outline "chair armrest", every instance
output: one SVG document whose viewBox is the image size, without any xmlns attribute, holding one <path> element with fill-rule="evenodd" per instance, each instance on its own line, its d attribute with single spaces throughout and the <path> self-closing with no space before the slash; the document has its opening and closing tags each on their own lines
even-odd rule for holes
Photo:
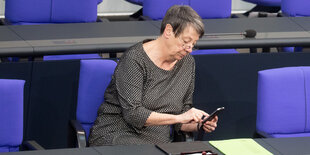
<svg viewBox="0 0 310 155">
<path fill-rule="evenodd" d="M 272 136 L 265 132 L 257 130 L 256 133 L 260 138 L 274 138 Z"/>
<path fill-rule="evenodd" d="M 45 150 L 42 146 L 35 141 L 31 140 L 29 141 L 24 141 L 22 145 L 24 151 L 25 150 Z"/>
<path fill-rule="evenodd" d="M 69 125 L 69 130 L 70 130 L 68 135 L 72 134 L 71 135 L 72 137 L 67 138 L 69 139 L 68 142 L 71 142 L 71 147 L 73 142 L 73 145 L 75 145 L 75 147 L 82 148 L 87 146 L 86 134 L 85 131 L 78 120 L 70 120 Z"/>
</svg>

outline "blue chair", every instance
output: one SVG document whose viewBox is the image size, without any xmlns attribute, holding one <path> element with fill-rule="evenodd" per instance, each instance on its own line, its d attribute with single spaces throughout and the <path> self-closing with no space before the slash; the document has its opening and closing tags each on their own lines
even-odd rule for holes
<svg viewBox="0 0 310 155">
<path fill-rule="evenodd" d="M 5 2 L 5 20 L 7 24 L 16 25 L 27 25 L 48 24 L 71 23 L 76 23 L 97 22 L 97 5 L 103 1 L 101 0 L 26 0 L 28 1 L 22 0 L 10 0 Z M 86 54 L 78 54 L 76 55 L 69 55 L 74 59 L 79 58 L 77 59 L 91 58 L 96 58 L 101 57 L 97 54 L 90 55 Z M 55 59 L 59 57 L 51 58 L 54 56 L 48 56 L 50 57 L 45 59 Z M 60 60 L 63 60 L 61 56 Z M 65 59 L 69 58 L 67 56 Z"/>
<path fill-rule="evenodd" d="M 282 0 L 281 6 L 282 10 L 282 13 L 286 16 L 295 17 L 310 16 L 310 6 L 309 8 L 310 3 L 309 3 L 310 1 L 306 0 Z"/>
<path fill-rule="evenodd" d="M 144 0 L 143 5 L 143 16 L 145 16 L 153 20 L 162 20 L 166 12 L 171 6 L 176 5 L 188 5 L 192 7 L 201 17 L 203 19 L 225 18 L 229 18 L 231 15 L 231 0 L 219 0 L 215 1 L 205 0 L 168 0 L 170 1 L 162 0 Z M 221 49 L 217 50 L 210 49 L 212 50 L 201 50 L 193 51 L 192 53 L 193 55 L 212 54 L 236 53 L 240 53 L 234 49 Z"/>
<path fill-rule="evenodd" d="M 293 17 L 297 17 L 310 16 L 310 12 L 309 3 L 310 5 L 309 1 L 305 0 L 282 0 L 281 7 L 282 13 L 284 16 Z M 285 47 L 284 46 L 283 51 L 288 52 L 300 52 L 304 49 L 301 47 Z"/>
<path fill-rule="evenodd" d="M 125 0 L 133 4 L 140 5 L 142 6 L 143 5 L 143 1 L 145 0 Z"/>
<path fill-rule="evenodd" d="M 20 0 L 9 0 L 11 1 L 6 1 L 5 6 L 5 20 L 14 25 L 32 25 L 37 24 L 60 23 L 73 23 L 92 22 L 96 22 L 97 18 L 97 4 L 102 0 L 64 0 L 26 0 L 28 1 Z"/>
<path fill-rule="evenodd" d="M 281 0 L 243 0 L 243 1 L 255 4 L 257 5 L 252 9 L 246 13 L 245 14 L 245 15 L 249 15 L 250 12 L 261 12 L 276 13 L 280 11 L 281 7 Z"/>
<path fill-rule="evenodd" d="M 231 15 L 231 5 L 232 1 L 230 0 L 215 0 L 217 1 L 209 0 L 190 0 L 190 6 L 200 15 L 202 19 L 208 19 L 225 18 L 229 18 Z"/>
<path fill-rule="evenodd" d="M 257 120 L 256 125 L 257 133 L 265 137 L 281 138 L 282 137 L 301 137 L 310 136 L 310 74 L 310 67 L 283 67 L 285 68 L 280 68 L 263 70 L 258 72 L 257 104 Z"/>
<path fill-rule="evenodd" d="M 14 152 L 19 151 L 19 147 L 22 143 L 23 137 L 23 103 L 24 85 L 25 81 L 23 80 L 0 79 L 0 120 L 0 152 Z"/>
<path fill-rule="evenodd" d="M 160 20 L 164 17 L 166 12 L 171 6 L 176 5 L 189 5 L 189 0 L 144 0 L 143 5 L 143 16 L 145 16 L 153 20 Z"/>
<path fill-rule="evenodd" d="M 99 107 L 104 101 L 104 96 L 105 90 L 109 84 L 111 80 L 113 74 L 117 63 L 112 60 L 105 60 L 103 59 L 99 60 L 80 60 L 80 73 L 79 82 L 78 95 L 76 115 L 76 121 L 71 121 L 71 125 L 75 131 L 74 138 L 70 140 L 71 146 L 76 145 L 79 147 L 83 147 L 87 146 L 87 141 L 89 134 L 90 129 L 94 123 L 96 119 L 97 115 L 97 111 Z"/>
</svg>

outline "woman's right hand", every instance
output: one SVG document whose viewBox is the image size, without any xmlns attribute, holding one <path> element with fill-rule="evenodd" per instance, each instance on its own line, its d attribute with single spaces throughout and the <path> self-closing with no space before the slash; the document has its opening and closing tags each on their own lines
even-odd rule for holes
<svg viewBox="0 0 310 155">
<path fill-rule="evenodd" d="M 178 122 L 183 124 L 193 122 L 193 121 L 197 123 L 200 122 L 203 115 L 206 117 L 209 115 L 205 112 L 201 110 L 195 108 L 191 108 L 191 109 L 179 115 L 177 115 Z"/>
</svg>

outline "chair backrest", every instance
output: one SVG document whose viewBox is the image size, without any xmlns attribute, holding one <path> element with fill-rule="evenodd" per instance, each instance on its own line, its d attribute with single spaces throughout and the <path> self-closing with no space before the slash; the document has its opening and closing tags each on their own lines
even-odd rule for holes
<svg viewBox="0 0 310 155">
<path fill-rule="evenodd" d="M 141 5 L 142 7 L 143 3 L 144 0 L 125 0 L 127 1 L 134 4 L 139 5 Z"/>
<path fill-rule="evenodd" d="M 202 19 L 207 19 L 224 18 L 229 18 L 231 15 L 231 6 L 232 1 L 230 0 L 190 0 L 190 6 L 200 15 Z"/>
<path fill-rule="evenodd" d="M 308 0 L 282 0 L 281 7 L 282 13 L 287 16 L 297 17 L 300 16 L 310 16 L 310 1 Z"/>
<path fill-rule="evenodd" d="M 45 61 L 52 60 L 66 60 L 81 59 L 96 59 L 103 58 L 98 54 L 71 54 L 69 55 L 53 55 L 43 56 L 43 60 Z"/>
<path fill-rule="evenodd" d="M 112 60 L 106 60 L 100 59 L 102 60 L 80 60 L 80 73 L 78 93 L 78 99 L 76 115 L 77 120 L 81 123 L 86 133 L 86 137 L 88 138 L 90 128 L 91 128 L 97 116 L 97 111 L 100 105 L 103 103 L 105 90 L 110 82 L 116 66 L 116 62 Z"/>
<path fill-rule="evenodd" d="M 189 0 L 144 0 L 143 3 L 143 16 L 146 16 L 154 20 L 159 20 L 163 19 L 164 16 L 166 12 L 171 6 L 176 5 L 189 5 Z"/>
<path fill-rule="evenodd" d="M 43 24 L 46 23 L 72 23 L 91 22 L 95 22 L 97 18 L 97 4 L 100 3 L 100 0 L 25 0 L 10 0 L 5 2 L 5 19 L 11 23 L 15 25 Z"/>
<path fill-rule="evenodd" d="M 281 0 L 243 0 L 243 1 L 259 5 L 264 6 L 281 6 Z"/>
<path fill-rule="evenodd" d="M 310 136 L 310 71 L 310 67 L 285 67 L 283 68 L 271 69 L 260 71 L 258 73 L 257 105 L 257 118 L 256 127 L 258 131 L 262 131 L 268 134 L 272 137 L 279 137 L 302 136 L 306 135 Z"/>
<path fill-rule="evenodd" d="M 0 135 L 0 152 L 12 152 L 19 151 L 19 146 L 21 145 L 23 137 L 23 103 L 24 85 L 25 81 L 23 80 L 4 79 L 0 79 Z"/>
<path fill-rule="evenodd" d="M 154 20 L 159 20 L 163 18 L 166 12 L 171 6 L 176 5 L 188 5 L 192 7 L 201 17 L 201 18 L 206 19 L 213 18 L 211 19 L 218 18 L 226 18 L 230 17 L 231 13 L 231 0 L 218 0 L 214 1 L 208 0 L 168 0 L 170 1 L 164 0 L 144 0 L 143 5 L 143 15 L 148 17 Z"/>
</svg>

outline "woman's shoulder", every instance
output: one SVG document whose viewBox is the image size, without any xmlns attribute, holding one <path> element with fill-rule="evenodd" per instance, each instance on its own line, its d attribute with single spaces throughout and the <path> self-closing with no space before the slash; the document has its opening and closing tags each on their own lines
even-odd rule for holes
<svg viewBox="0 0 310 155">
<path fill-rule="evenodd" d="M 190 54 L 189 54 L 182 59 L 183 63 L 193 65 L 195 64 L 195 60 L 193 56 Z"/>
</svg>

